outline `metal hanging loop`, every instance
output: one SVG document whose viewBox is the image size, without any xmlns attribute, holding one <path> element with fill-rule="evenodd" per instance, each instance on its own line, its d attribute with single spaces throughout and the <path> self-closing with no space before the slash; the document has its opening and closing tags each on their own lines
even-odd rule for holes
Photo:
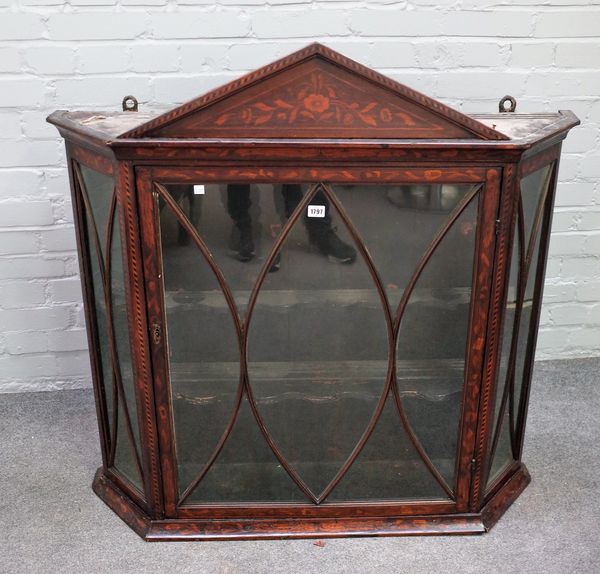
<svg viewBox="0 0 600 574">
<path fill-rule="evenodd" d="M 499 113 L 508 113 L 515 112 L 517 104 L 515 98 L 509 95 L 506 95 L 500 100 L 499 105 Z M 509 108 L 505 105 L 508 101 L 510 103 Z"/>
<path fill-rule="evenodd" d="M 138 112 L 138 102 L 136 98 L 132 95 L 128 95 L 123 98 L 122 107 L 123 111 L 128 112 Z"/>
</svg>

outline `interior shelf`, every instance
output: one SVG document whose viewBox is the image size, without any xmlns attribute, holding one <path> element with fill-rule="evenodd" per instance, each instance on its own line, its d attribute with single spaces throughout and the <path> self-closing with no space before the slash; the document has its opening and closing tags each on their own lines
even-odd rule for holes
<svg viewBox="0 0 600 574">
<path fill-rule="evenodd" d="M 307 289 L 303 290 L 275 289 L 262 288 L 260 292 L 260 304 L 278 308 L 299 305 L 334 305 L 338 306 L 357 305 L 381 305 L 381 300 L 378 292 L 374 287 L 370 289 Z M 195 291 L 187 290 L 165 290 L 165 303 L 172 312 L 177 306 L 201 306 L 205 308 L 222 309 L 228 307 L 221 290 L 209 290 Z M 439 305 L 445 309 L 449 306 L 468 305 L 470 298 L 470 287 L 446 287 L 444 288 L 415 288 L 411 294 L 410 303 L 415 304 L 421 303 L 431 305 Z M 234 298 L 239 307 L 245 308 L 251 295 L 251 290 L 237 290 L 233 292 Z"/>
</svg>

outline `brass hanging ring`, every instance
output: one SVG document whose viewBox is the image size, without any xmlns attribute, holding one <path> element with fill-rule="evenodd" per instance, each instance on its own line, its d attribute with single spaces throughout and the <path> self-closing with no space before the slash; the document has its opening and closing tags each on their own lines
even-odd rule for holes
<svg viewBox="0 0 600 574">
<path fill-rule="evenodd" d="M 122 107 L 123 111 L 130 112 L 138 112 L 138 101 L 133 95 L 128 95 L 123 98 Z"/>
<path fill-rule="evenodd" d="M 508 113 L 515 112 L 516 108 L 516 102 L 515 98 L 509 95 L 506 95 L 500 100 L 499 105 L 499 113 Z M 505 107 L 507 102 L 510 104 L 509 107 Z"/>
</svg>

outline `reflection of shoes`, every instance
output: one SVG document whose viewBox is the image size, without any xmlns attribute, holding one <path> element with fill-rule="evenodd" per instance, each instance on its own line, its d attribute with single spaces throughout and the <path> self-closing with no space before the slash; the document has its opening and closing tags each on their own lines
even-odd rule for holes
<svg viewBox="0 0 600 574">
<path fill-rule="evenodd" d="M 252 235 L 252 231 L 251 227 L 242 227 L 240 231 L 239 245 L 237 251 L 237 259 L 242 262 L 247 262 L 254 258 L 255 254 L 255 249 Z"/>
<path fill-rule="evenodd" d="M 341 240 L 336 233 L 334 228 L 328 228 L 322 232 L 311 234 L 310 240 L 322 254 L 327 256 L 332 260 L 341 263 L 349 264 L 355 262 L 357 254 L 355 248 Z"/>
<path fill-rule="evenodd" d="M 280 253 L 278 252 L 273 261 L 269 270 L 270 273 L 276 272 L 280 269 L 281 259 Z"/>
</svg>

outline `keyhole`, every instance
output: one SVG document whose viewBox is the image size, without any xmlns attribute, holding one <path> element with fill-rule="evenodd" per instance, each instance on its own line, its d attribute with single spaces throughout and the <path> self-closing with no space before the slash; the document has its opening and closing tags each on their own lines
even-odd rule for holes
<svg viewBox="0 0 600 574">
<path fill-rule="evenodd" d="M 158 345 L 160 343 L 161 335 L 161 329 L 159 324 L 157 323 L 153 324 L 152 336 L 154 344 Z"/>
</svg>

